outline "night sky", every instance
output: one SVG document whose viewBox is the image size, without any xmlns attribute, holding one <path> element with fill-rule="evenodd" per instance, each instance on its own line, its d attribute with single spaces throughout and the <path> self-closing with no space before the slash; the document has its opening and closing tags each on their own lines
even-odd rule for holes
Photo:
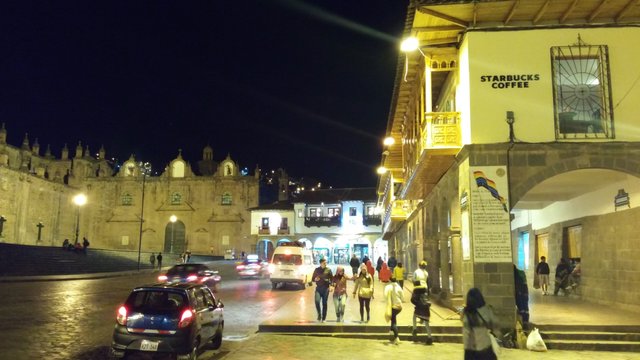
<svg viewBox="0 0 640 360">
<path fill-rule="evenodd" d="M 212 145 L 215 160 L 222 161 L 228 154 L 252 173 L 257 163 L 264 170 L 282 167 L 293 177 L 312 177 L 334 187 L 376 186 L 375 169 L 380 160 L 396 66 L 398 40 L 402 32 L 408 0 L 239 1 L 216 0 L 204 1 L 16 1 L 0 2 L 0 122 L 6 123 L 9 143 L 19 147 L 26 132 L 32 142 L 38 137 L 42 155 L 48 143 L 57 158 L 66 142 L 72 154 L 79 140 L 94 153 L 104 144 L 108 156 L 124 161 L 133 153 L 138 160 L 150 161 L 158 172 L 176 156 L 179 148 L 194 169 L 205 145 Z"/>
</svg>

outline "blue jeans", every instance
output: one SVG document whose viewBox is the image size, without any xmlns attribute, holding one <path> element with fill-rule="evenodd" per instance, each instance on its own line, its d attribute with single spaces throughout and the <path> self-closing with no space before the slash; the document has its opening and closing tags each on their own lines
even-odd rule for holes
<svg viewBox="0 0 640 360">
<path fill-rule="evenodd" d="M 315 297 L 315 304 L 318 315 L 319 320 L 326 320 L 327 312 L 327 306 L 329 291 L 329 287 L 325 288 L 316 288 Z M 320 304 L 322 300 L 322 310 Z"/>
<path fill-rule="evenodd" d="M 347 296 L 348 295 L 344 294 L 337 296 L 334 294 L 333 298 L 335 311 L 337 316 L 338 320 L 344 316 L 345 309 L 346 305 Z"/>
</svg>

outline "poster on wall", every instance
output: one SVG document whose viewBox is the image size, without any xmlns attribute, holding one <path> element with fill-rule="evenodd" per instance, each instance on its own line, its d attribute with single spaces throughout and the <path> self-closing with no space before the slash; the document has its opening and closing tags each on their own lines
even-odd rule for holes
<svg viewBox="0 0 640 360">
<path fill-rule="evenodd" d="M 471 223 L 474 262 L 513 262 L 512 258 L 509 205 L 507 196 L 508 192 L 508 183 L 506 167 L 502 166 L 485 166 L 481 167 L 470 167 L 470 185 Z"/>
</svg>

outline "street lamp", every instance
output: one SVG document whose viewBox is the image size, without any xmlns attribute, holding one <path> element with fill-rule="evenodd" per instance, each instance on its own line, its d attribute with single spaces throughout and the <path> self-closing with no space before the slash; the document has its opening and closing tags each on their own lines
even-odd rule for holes
<svg viewBox="0 0 640 360">
<path fill-rule="evenodd" d="M 77 205 L 76 214 L 76 218 L 75 239 L 75 244 L 77 244 L 79 239 L 79 227 L 80 211 L 80 207 L 81 207 L 87 203 L 87 196 L 81 193 L 74 196 L 73 199 L 74 204 Z"/>
<path fill-rule="evenodd" d="M 172 223 L 171 228 L 171 238 L 170 249 L 170 253 L 173 253 L 174 237 L 175 222 L 177 221 L 177 217 L 175 215 L 171 215 L 169 220 Z"/>
<path fill-rule="evenodd" d="M 145 191 L 145 187 L 146 177 L 150 174 L 151 170 L 151 164 L 147 162 L 143 163 L 139 163 L 140 170 L 142 174 L 142 185 L 141 208 L 140 222 L 139 233 L 138 256 L 137 267 L 139 272 L 140 270 L 141 251 L 142 235 L 143 225 L 144 207 Z"/>
</svg>

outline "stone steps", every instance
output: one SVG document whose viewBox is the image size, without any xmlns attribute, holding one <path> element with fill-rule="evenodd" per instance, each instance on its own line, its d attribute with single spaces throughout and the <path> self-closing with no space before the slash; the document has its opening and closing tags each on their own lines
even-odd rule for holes
<svg viewBox="0 0 640 360">
<path fill-rule="evenodd" d="M 592 325 L 544 325 L 539 327 L 541 336 L 549 349 L 568 350 L 614 351 L 615 352 L 640 352 L 640 326 Z"/>
</svg>

